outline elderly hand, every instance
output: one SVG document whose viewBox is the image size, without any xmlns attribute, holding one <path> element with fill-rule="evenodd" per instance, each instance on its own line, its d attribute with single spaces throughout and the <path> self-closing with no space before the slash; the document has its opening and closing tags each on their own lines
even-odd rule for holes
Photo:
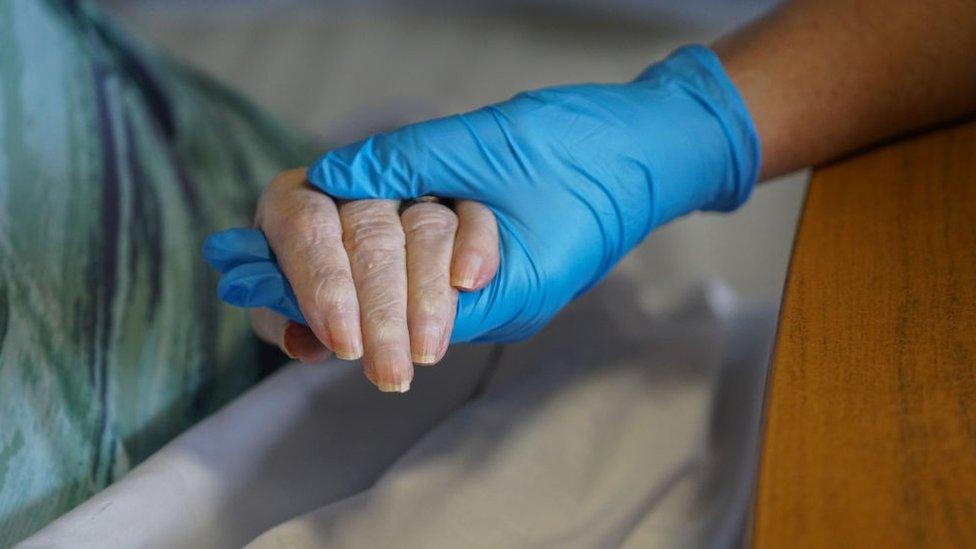
<svg viewBox="0 0 976 549">
<path fill-rule="evenodd" d="M 482 288 L 494 277 L 499 261 L 497 224 L 490 210 L 473 201 L 457 201 L 455 211 L 440 203 L 415 203 L 400 214 L 397 200 L 359 200 L 338 205 L 331 198 L 308 184 L 304 168 L 281 173 L 265 190 L 258 204 L 255 229 L 232 229 L 209 237 L 203 254 L 223 275 L 219 288 L 220 298 L 239 306 L 260 308 L 252 310 L 252 323 L 258 336 L 281 347 L 291 356 L 309 362 L 325 359 L 331 351 L 344 360 L 362 358 L 365 374 L 380 390 L 406 392 L 413 375 L 413 363 L 429 365 L 441 360 L 450 341 L 457 303 L 457 290 L 470 291 Z"/>
</svg>

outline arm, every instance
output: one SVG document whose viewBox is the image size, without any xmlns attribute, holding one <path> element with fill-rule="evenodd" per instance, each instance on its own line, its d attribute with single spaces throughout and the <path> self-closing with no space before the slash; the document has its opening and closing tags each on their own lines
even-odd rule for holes
<svg viewBox="0 0 976 549">
<path fill-rule="evenodd" d="M 800 0 L 717 43 L 714 52 L 702 47 L 682 48 L 629 83 L 567 86 L 532 91 L 474 111 L 409 126 L 328 152 L 307 170 L 308 182 L 326 195 L 348 200 L 416 198 L 429 195 L 485 204 L 497 217 L 501 260 L 497 274 L 485 288 L 458 294 L 451 341 L 514 341 L 533 335 L 570 301 L 598 283 L 620 259 L 653 229 L 692 211 L 732 211 L 747 200 L 756 181 L 834 157 L 886 138 L 973 111 L 976 99 L 976 6 L 960 0 L 931 0 L 921 7 L 910 1 Z M 244 288 L 221 296 L 239 306 L 254 307 L 291 301 L 283 310 L 298 310 L 321 319 L 314 335 L 329 334 L 330 304 L 316 300 L 322 289 L 336 288 L 306 263 L 322 239 L 295 237 L 322 220 L 294 221 L 276 237 L 273 228 L 294 206 L 306 211 L 304 198 L 283 209 L 271 197 L 262 224 L 274 250 L 261 269 L 284 293 L 255 298 L 248 281 L 226 272 L 221 286 Z M 424 307 L 407 306 L 403 290 L 392 297 L 387 283 L 369 283 L 369 268 L 344 283 L 360 291 L 367 375 L 382 342 L 370 343 L 369 333 L 389 333 L 382 317 L 371 323 L 369 311 L 384 310 L 397 317 L 397 345 L 406 346 L 406 318 Z M 350 254 L 372 255 L 349 245 L 348 223 L 335 221 Z M 408 352 L 400 350 L 397 366 L 381 369 L 409 374 Z M 398 287 L 412 277 L 397 265 Z M 316 194 L 300 180 L 295 192 Z M 491 238 L 481 253 L 496 249 Z M 336 233 L 331 248 L 341 250 Z"/>
<path fill-rule="evenodd" d="M 771 178 L 805 166 L 815 165 L 897 135 L 931 126 L 976 111 L 976 4 L 968 0 L 890 0 L 796 0 L 718 41 L 713 47 L 749 107 L 762 144 L 762 179 Z"/>
</svg>

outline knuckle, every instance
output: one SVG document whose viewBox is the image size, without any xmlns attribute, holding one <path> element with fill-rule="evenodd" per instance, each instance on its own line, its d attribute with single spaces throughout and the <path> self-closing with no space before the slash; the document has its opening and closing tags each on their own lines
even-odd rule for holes
<svg viewBox="0 0 976 549">
<path fill-rule="evenodd" d="M 322 194 L 315 193 L 293 192 L 281 198 L 277 211 L 281 216 L 283 223 L 292 226 L 299 225 L 304 226 L 311 225 L 317 227 L 338 227 L 338 218 L 327 208 L 329 198 Z"/>
<path fill-rule="evenodd" d="M 386 281 L 383 286 L 391 288 L 397 288 L 392 282 L 400 280 L 405 269 L 405 263 L 404 252 L 402 246 L 399 251 L 373 247 L 365 247 L 350 255 L 354 275 L 360 284 L 369 284 L 372 291 L 377 291 L 373 286 L 378 281 Z"/>
<path fill-rule="evenodd" d="M 368 253 L 362 254 L 357 258 L 358 270 L 363 283 L 370 284 L 373 291 L 377 291 L 376 286 L 383 286 L 392 289 L 396 289 L 395 285 L 388 282 L 381 285 L 376 282 L 383 281 L 392 281 L 401 279 L 400 272 L 404 267 L 404 261 L 402 257 L 390 257 L 390 254 L 379 250 L 373 250 Z"/>
<path fill-rule="evenodd" d="M 409 282 L 412 289 L 419 295 L 422 293 L 426 295 L 436 291 L 450 289 L 450 273 L 449 269 L 430 269 L 412 268 L 409 274 Z"/>
<path fill-rule="evenodd" d="M 284 190 L 267 190 L 259 199 L 256 217 L 257 225 L 268 233 L 280 239 L 299 239 L 305 237 L 316 239 L 339 238 L 341 234 L 341 224 L 328 196 L 311 190 L 291 188 Z"/>
<path fill-rule="evenodd" d="M 304 264 L 317 263 L 327 261 L 329 250 L 337 248 L 340 235 L 326 226 L 318 227 L 310 227 L 306 225 L 289 223 L 281 228 L 274 236 L 278 244 L 276 252 L 283 260 L 293 254 Z"/>
<path fill-rule="evenodd" d="M 313 293 L 313 298 L 316 304 L 331 313 L 346 313 L 354 308 L 354 298 L 346 281 L 350 275 L 344 269 L 333 267 L 323 267 L 315 271 L 313 275 L 315 279 Z"/>
<path fill-rule="evenodd" d="M 452 288 L 441 284 L 420 287 L 414 290 L 411 301 L 411 315 L 420 317 L 435 316 L 442 316 L 451 306 L 455 299 L 455 294 Z"/>
<path fill-rule="evenodd" d="M 368 223 L 356 224 L 350 227 L 350 230 L 343 233 L 343 243 L 346 249 L 357 254 L 368 251 L 375 252 L 387 252 L 405 248 L 405 236 L 399 223 L 383 219 L 378 219 Z"/>
<path fill-rule="evenodd" d="M 280 172 L 272 178 L 271 182 L 266 186 L 262 193 L 262 198 L 274 198 L 282 194 L 304 186 L 305 180 L 304 169 L 296 169 L 294 170 L 288 170 Z"/>
<path fill-rule="evenodd" d="M 345 202 L 341 207 L 341 213 L 344 219 L 349 225 L 354 227 L 358 225 L 374 223 L 374 222 L 388 220 L 395 216 L 396 208 L 396 201 L 385 199 L 364 199 Z"/>
<path fill-rule="evenodd" d="M 442 237 L 453 236 L 458 226 L 458 216 L 448 208 L 440 204 L 425 203 L 413 205 L 405 211 L 402 218 L 404 227 L 408 237 Z"/>
<path fill-rule="evenodd" d="M 399 309 L 388 304 L 376 305 L 367 309 L 367 327 L 373 334 L 375 340 L 384 341 L 395 341 L 399 340 L 401 335 L 406 328 L 406 320 L 403 314 Z"/>
<path fill-rule="evenodd" d="M 459 234 L 459 241 L 466 244 L 470 243 L 475 246 L 488 246 L 498 241 L 498 227 L 493 215 L 490 211 L 487 215 L 465 213 L 461 218 L 461 222 Z"/>
<path fill-rule="evenodd" d="M 384 315 L 401 314 L 400 311 L 405 307 L 405 303 L 406 292 L 387 285 L 379 285 L 372 288 L 362 298 L 364 310 L 376 314 Z"/>
</svg>

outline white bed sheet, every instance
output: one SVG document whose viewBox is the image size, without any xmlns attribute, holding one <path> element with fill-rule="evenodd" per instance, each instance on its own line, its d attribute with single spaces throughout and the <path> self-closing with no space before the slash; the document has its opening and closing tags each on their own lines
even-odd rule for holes
<svg viewBox="0 0 976 549">
<path fill-rule="evenodd" d="M 354 364 L 333 361 L 317 366 L 290 364 L 216 414 L 176 439 L 128 475 L 23 543 L 24 547 L 279 547 L 727 547 L 739 544 L 752 483 L 762 390 L 776 310 L 772 305 L 743 307 L 722 284 L 708 284 L 668 315 L 643 312 L 630 286 L 620 277 L 616 277 L 576 303 L 538 336 L 518 345 L 458 347 L 440 366 L 420 370 L 409 394 L 385 395 L 371 389 Z"/>
</svg>

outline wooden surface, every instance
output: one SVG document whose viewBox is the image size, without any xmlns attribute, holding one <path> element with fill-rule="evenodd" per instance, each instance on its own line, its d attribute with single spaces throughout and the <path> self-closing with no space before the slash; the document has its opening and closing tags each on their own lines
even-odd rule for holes
<svg viewBox="0 0 976 549">
<path fill-rule="evenodd" d="M 766 403 L 765 430 L 752 533 L 753 544 L 759 548 L 845 547 L 976 547 L 976 123 L 972 122 L 896 143 L 814 172 L 797 235 L 783 302 Z"/>
</svg>

